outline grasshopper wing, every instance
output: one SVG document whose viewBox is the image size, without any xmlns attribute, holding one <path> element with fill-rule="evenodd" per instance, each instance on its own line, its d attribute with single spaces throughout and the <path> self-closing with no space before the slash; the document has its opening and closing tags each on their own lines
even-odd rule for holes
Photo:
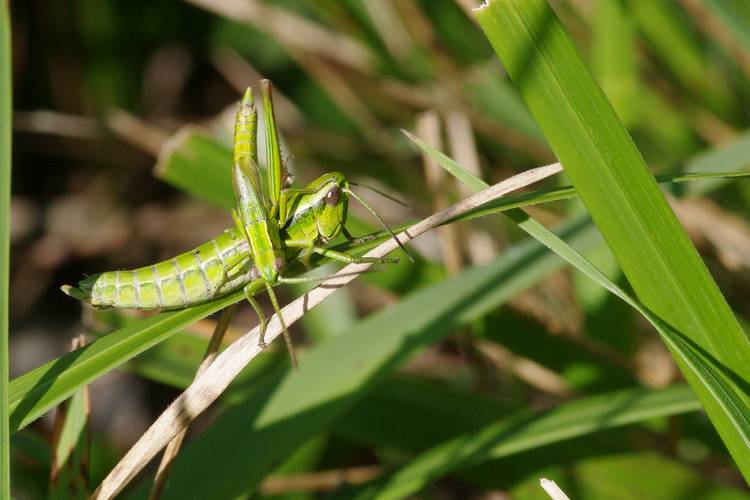
<svg viewBox="0 0 750 500">
<path fill-rule="evenodd" d="M 268 188 L 267 194 L 269 199 L 269 209 L 271 217 L 279 218 L 279 207 L 281 203 L 283 185 L 287 178 L 287 174 L 286 167 L 281 157 L 280 143 L 276 125 L 272 99 L 272 86 L 269 80 L 265 79 L 261 81 L 261 88 L 264 112 L 264 120 L 266 135 L 267 186 Z"/>
<path fill-rule="evenodd" d="M 270 206 L 264 192 L 257 157 L 257 117 L 252 90 L 248 88 L 244 94 L 236 117 L 234 135 L 234 158 L 233 181 L 239 215 L 245 225 L 268 219 L 268 213 Z"/>
</svg>

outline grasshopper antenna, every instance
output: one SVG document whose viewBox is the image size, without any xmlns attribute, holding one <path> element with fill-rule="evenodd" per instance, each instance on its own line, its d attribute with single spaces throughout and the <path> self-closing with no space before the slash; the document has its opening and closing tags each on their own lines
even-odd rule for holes
<svg viewBox="0 0 750 500">
<path fill-rule="evenodd" d="M 357 183 L 349 180 L 349 184 L 355 186 L 363 188 L 375 193 L 389 200 L 410 210 L 413 208 L 401 200 L 400 200 L 378 189 L 368 185 L 362 184 Z"/>
<path fill-rule="evenodd" d="M 382 218 L 378 215 L 376 211 L 365 202 L 363 198 L 362 198 L 350 189 L 346 189 L 346 192 L 354 198 L 374 216 L 383 227 L 390 235 L 404 252 L 408 259 L 413 263 L 415 263 L 414 259 L 398 238 L 388 226 Z M 386 197 L 401 204 L 401 202 L 383 193 L 379 193 Z M 373 188 L 368 188 L 375 192 L 379 192 Z"/>
</svg>

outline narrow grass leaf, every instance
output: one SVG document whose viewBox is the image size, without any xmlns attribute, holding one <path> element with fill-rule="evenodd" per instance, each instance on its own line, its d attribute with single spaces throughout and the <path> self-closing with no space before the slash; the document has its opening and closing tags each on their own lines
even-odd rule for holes
<svg viewBox="0 0 750 500">
<path fill-rule="evenodd" d="M 595 5 L 591 24 L 592 32 L 591 55 L 592 66 L 599 82 L 625 125 L 632 126 L 638 122 L 642 103 L 638 100 L 639 90 L 637 56 L 638 56 L 636 32 L 632 15 L 626 5 L 618 0 L 599 0 Z"/>
<path fill-rule="evenodd" d="M 706 173 L 722 171 L 746 171 L 750 169 L 750 130 L 746 130 L 730 142 L 703 151 L 690 158 L 686 163 L 683 170 L 686 173 L 702 172 Z M 721 187 L 727 183 L 728 179 L 719 178 L 702 183 L 685 185 L 685 194 L 692 196 L 698 196 L 703 195 L 710 191 Z"/>
<path fill-rule="evenodd" d="M 187 309 L 162 313 L 145 318 L 47 363 L 16 378 L 11 381 L 9 394 L 10 426 L 12 431 L 16 431 L 42 415 L 61 401 L 73 394 L 76 390 L 156 344 L 190 324 L 238 301 L 245 295 L 240 291 L 210 302 Z"/>
<path fill-rule="evenodd" d="M 436 161 L 452 175 L 469 187 L 475 191 L 479 191 L 488 187 L 488 184 L 461 166 L 451 158 L 434 148 L 418 137 L 408 131 L 402 129 L 403 133 L 424 152 Z"/>
<path fill-rule="evenodd" d="M 611 281 L 582 255 L 552 233 L 536 223 L 520 210 L 515 209 L 507 213 L 512 220 L 546 246 L 555 252 L 597 283 L 633 307 L 647 319 L 657 330 L 666 344 L 672 349 L 698 379 L 723 410 L 743 443 L 750 445 L 750 408 L 731 385 L 732 376 L 708 354 L 704 350 L 627 294 Z M 451 174 L 464 168 L 443 154 L 438 155 L 433 151 L 434 156 Z M 463 459 L 451 454 L 457 461 L 454 465 L 442 461 L 440 467 L 446 470 L 463 465 Z M 404 483 L 416 485 L 423 484 L 408 476 Z M 428 144 L 417 144 L 422 148 L 432 149 Z M 415 474 L 423 474 L 423 470 L 417 467 Z M 390 496 L 379 491 L 378 495 Z M 398 490 L 400 495 L 405 492 Z"/>
<path fill-rule="evenodd" d="M 88 497 L 89 457 L 91 445 L 89 423 L 89 394 L 88 387 L 84 386 L 73 394 L 70 398 L 62 402 L 57 408 L 52 439 L 52 461 L 48 497 L 52 499 L 84 499 Z M 76 339 L 73 345 L 78 346 L 80 340 Z"/>
<path fill-rule="evenodd" d="M 675 346 L 671 345 L 677 361 L 746 478 L 750 476 L 750 451 L 745 442 L 747 414 L 740 417 L 727 409 L 735 402 L 742 401 L 735 409 L 744 414 L 750 397 L 746 389 L 750 374 L 750 344 L 688 237 L 659 191 L 642 158 L 608 102 L 582 62 L 570 39 L 551 8 L 542 0 L 491 0 L 477 12 L 478 20 L 554 150 L 640 300 L 647 310 L 666 324 L 722 370 L 717 375 L 733 395 L 733 401 L 716 399 L 717 394 L 705 385 L 706 381 Z"/>
<path fill-rule="evenodd" d="M 534 449 L 565 440 L 662 416 L 698 410 L 700 406 L 687 385 L 678 385 L 664 390 L 633 389 L 583 398 L 537 414 L 525 411 L 485 426 L 478 430 L 461 435 L 444 442 L 422 453 L 390 475 L 365 488 L 353 497 L 361 500 L 369 498 L 394 499 L 410 497 L 420 491 L 428 484 L 454 469 Z"/>
<path fill-rule="evenodd" d="M 10 230 L 11 151 L 12 123 L 12 67 L 9 2 L 1 2 L 0 7 L 0 499 L 10 499 L 10 471 L 9 392 L 9 367 L 8 314 Z"/>
</svg>

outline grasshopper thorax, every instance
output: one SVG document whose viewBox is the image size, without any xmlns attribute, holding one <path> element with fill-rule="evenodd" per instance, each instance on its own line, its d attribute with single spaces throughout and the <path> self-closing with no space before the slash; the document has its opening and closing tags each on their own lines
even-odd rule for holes
<svg viewBox="0 0 750 500">
<path fill-rule="evenodd" d="M 306 190 L 311 192 L 294 196 L 290 201 L 290 215 L 287 219 L 286 229 L 292 239 L 311 239 L 324 243 L 328 242 L 340 234 L 346 222 L 348 205 L 349 182 L 343 174 L 336 172 L 330 172 L 319 177 L 306 186 Z M 291 234 L 302 230 L 305 234 Z M 305 223 L 300 223 L 304 219 Z"/>
</svg>

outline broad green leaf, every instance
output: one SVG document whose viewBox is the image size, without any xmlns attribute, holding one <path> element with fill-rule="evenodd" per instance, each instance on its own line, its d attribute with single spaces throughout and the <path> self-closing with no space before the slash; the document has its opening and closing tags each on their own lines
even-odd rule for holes
<svg viewBox="0 0 750 500">
<path fill-rule="evenodd" d="M 12 65 L 9 2 L 3 2 L 0 6 L 0 500 L 10 499 L 10 451 L 9 410 L 9 376 L 8 315 L 10 232 L 10 216 L 12 120 Z"/>
<path fill-rule="evenodd" d="M 14 491 L 22 492 L 30 498 L 47 498 L 51 459 L 51 452 L 48 439 L 36 431 L 26 430 L 11 435 L 11 450 L 13 461 L 11 480 Z"/>
<path fill-rule="evenodd" d="M 9 395 L 10 421 L 11 430 L 16 431 L 42 415 L 47 411 L 81 387 L 170 336 L 186 326 L 235 302 L 241 300 L 245 295 L 240 291 L 210 302 L 182 310 L 161 313 L 143 319 L 47 363 L 16 378 L 11 381 Z"/>
<path fill-rule="evenodd" d="M 591 77 L 554 13 L 544 1 L 491 0 L 476 14 L 479 22 L 545 134 L 641 302 L 657 318 L 667 324 L 706 361 L 721 368 L 718 379 L 732 395 L 706 387 L 706 378 L 695 371 L 695 364 L 683 356 L 685 351 L 676 351 L 679 342 L 671 344 L 676 359 L 743 473 L 750 478 L 750 450 L 746 442 L 747 404 L 750 398 L 743 388 L 750 376 L 750 344 L 688 237 L 659 191 L 642 158 L 605 97 Z"/>
<path fill-rule="evenodd" d="M 438 383 L 431 383 L 411 377 L 395 375 L 373 388 L 364 398 L 345 413 L 331 427 L 337 436 L 372 447 L 389 449 L 408 454 L 416 453 L 463 433 L 469 432 L 506 417 L 523 407 L 519 403 L 493 398 L 479 392 L 460 390 Z M 509 336 L 516 332 L 508 330 Z"/>
<path fill-rule="evenodd" d="M 235 199 L 231 182 L 232 153 L 229 149 L 196 127 L 185 127 L 170 140 L 160 153 L 154 172 L 157 177 L 192 195 L 218 206 L 228 209 L 234 207 Z"/>
</svg>

